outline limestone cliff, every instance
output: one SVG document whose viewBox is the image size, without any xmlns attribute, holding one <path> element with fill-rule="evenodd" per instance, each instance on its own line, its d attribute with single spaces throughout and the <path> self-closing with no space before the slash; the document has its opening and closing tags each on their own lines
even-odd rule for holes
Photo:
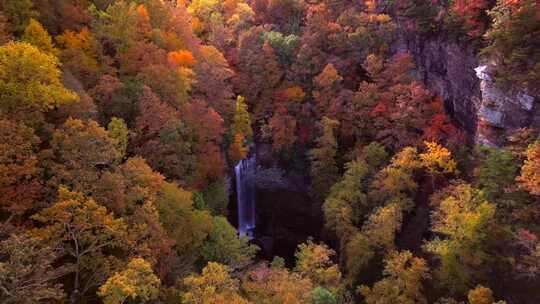
<svg viewBox="0 0 540 304">
<path fill-rule="evenodd" d="M 479 65 L 473 49 L 466 45 L 441 36 L 429 38 L 404 33 L 399 35 L 393 46 L 393 53 L 407 52 L 412 55 L 417 66 L 418 77 L 423 80 L 430 89 L 443 98 L 447 112 L 463 130 L 473 137 L 476 131 L 477 113 L 475 106 L 481 98 L 479 81 L 475 74 L 474 68 Z"/>
<path fill-rule="evenodd" d="M 476 134 L 476 141 L 481 144 L 493 146 L 499 146 L 504 144 L 505 138 L 520 129 L 528 127 L 537 127 L 540 122 L 540 108 L 538 105 L 538 98 L 523 89 L 516 87 L 504 90 L 496 86 L 493 80 L 490 71 L 493 65 L 487 64 L 479 66 L 475 69 L 477 76 L 480 80 L 480 89 L 482 96 L 480 102 L 476 105 L 478 120 L 478 126 Z"/>
<path fill-rule="evenodd" d="M 490 75 L 493 63 L 481 64 L 473 47 L 465 43 L 443 36 L 437 36 L 428 38 L 402 33 L 393 45 L 393 53 L 409 52 L 416 61 L 418 75 L 426 84 L 432 90 L 444 99 L 447 112 L 461 128 L 468 133 L 475 143 L 492 146 L 499 146 L 504 145 L 506 138 L 522 128 L 540 126 L 540 114 L 539 97 L 520 88 L 513 88 L 506 90 L 498 88 Z"/>
</svg>

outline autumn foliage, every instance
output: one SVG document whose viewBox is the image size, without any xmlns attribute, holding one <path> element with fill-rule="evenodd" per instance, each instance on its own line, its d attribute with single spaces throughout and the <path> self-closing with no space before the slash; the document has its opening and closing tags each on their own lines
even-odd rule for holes
<svg viewBox="0 0 540 304">
<path fill-rule="evenodd" d="M 477 104 L 477 100 L 456 100 L 447 89 L 449 73 L 439 57 L 465 56 L 493 63 L 493 80 L 500 89 L 536 95 L 539 82 L 539 3 L 532 0 L 433 1 L 179 0 L 0 0 L 0 303 L 65 303 L 322 304 L 381 303 L 494 304 L 501 297 L 516 303 L 540 302 L 537 287 L 540 276 L 540 146 L 537 129 L 526 130 L 507 147 L 473 147 L 474 134 L 464 131 L 457 106 Z M 235 166 L 247 157 L 255 161 L 252 193 L 257 202 L 254 238 L 237 235 L 235 210 L 239 210 Z"/>
</svg>

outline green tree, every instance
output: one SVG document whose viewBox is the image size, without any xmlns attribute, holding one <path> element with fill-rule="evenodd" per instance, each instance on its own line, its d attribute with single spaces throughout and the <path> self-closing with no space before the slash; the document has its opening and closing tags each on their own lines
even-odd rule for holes
<svg viewBox="0 0 540 304">
<path fill-rule="evenodd" d="M 41 113 L 51 110 L 63 104 L 78 101 L 78 96 L 64 87 L 61 81 L 61 73 L 58 58 L 42 52 L 37 48 L 25 42 L 10 42 L 0 47 L 0 116 L 8 117 L 18 120 L 24 120 L 34 124 L 42 120 Z"/>
<path fill-rule="evenodd" d="M 347 280 L 352 284 L 376 256 L 383 256 L 395 249 L 395 241 L 397 233 L 401 230 L 404 213 L 408 205 L 413 202 L 403 201 L 397 198 L 386 205 L 374 210 L 363 224 L 361 231 L 356 233 L 346 245 L 345 250 L 345 265 L 347 265 Z"/>
<path fill-rule="evenodd" d="M 342 180 L 335 184 L 332 188 L 329 195 L 323 205 L 323 209 L 325 220 L 325 226 L 336 234 L 340 239 L 345 240 L 355 231 L 355 225 L 359 224 L 362 219 L 367 216 L 368 208 L 368 203 L 365 184 L 365 180 L 368 175 L 368 171 L 367 164 L 361 160 L 357 160 L 351 162 L 346 165 L 346 171 L 343 176 Z"/>
<path fill-rule="evenodd" d="M 425 260 L 415 257 L 407 250 L 402 252 L 393 252 L 385 259 L 384 278 L 378 282 L 371 288 L 364 285 L 359 288 L 360 293 L 364 296 L 366 304 L 395 304 L 393 303 L 407 304 L 428 303 L 423 293 L 423 289 L 422 282 L 429 278 L 429 269 Z"/>
<path fill-rule="evenodd" d="M 345 246 L 344 254 L 345 258 L 344 257 L 345 262 L 344 263 L 346 271 L 346 277 L 347 283 L 354 283 L 365 268 L 369 265 L 370 261 L 374 258 L 375 254 L 375 250 L 369 239 L 361 232 L 357 232 L 351 236 Z"/>
<path fill-rule="evenodd" d="M 208 185 L 202 192 L 203 197 L 206 204 L 211 211 L 213 215 L 227 216 L 228 211 L 228 207 L 229 195 L 224 181 L 217 181 Z"/>
<path fill-rule="evenodd" d="M 99 289 L 98 294 L 103 300 L 104 304 L 120 304 L 125 303 L 130 297 L 132 300 L 139 299 L 144 302 L 153 300 L 157 298 L 159 294 L 160 281 L 153 272 L 150 264 L 141 258 L 132 258 L 124 270 L 116 273 L 107 280 Z"/>
<path fill-rule="evenodd" d="M 193 16 L 197 19 L 198 23 L 201 23 L 196 30 L 201 34 L 207 32 L 209 27 L 211 18 L 216 18 L 214 14 L 219 14 L 221 17 L 220 6 L 220 1 L 216 0 L 195 0 L 190 2 L 188 9 Z"/>
<path fill-rule="evenodd" d="M 113 141 L 116 149 L 120 154 L 120 158 L 125 157 L 128 145 L 129 130 L 126 124 L 122 118 L 113 117 L 107 126 L 108 135 Z"/>
<path fill-rule="evenodd" d="M 323 209 L 326 228 L 334 232 L 342 242 L 342 246 L 358 231 L 357 227 L 368 217 L 369 213 L 374 206 L 373 201 L 368 199 L 368 180 L 377 172 L 387 159 L 387 154 L 382 146 L 376 143 L 373 143 L 363 148 L 358 159 L 345 164 L 346 170 L 341 180 L 332 187 L 328 196 L 323 205 Z"/>
<path fill-rule="evenodd" d="M 476 173 L 477 181 L 478 186 L 484 191 L 488 199 L 495 200 L 501 197 L 505 193 L 505 189 L 512 186 L 518 173 L 519 167 L 518 163 L 512 152 L 506 149 L 494 149 L 496 148 L 483 147 L 481 150 L 483 157 Z"/>
<path fill-rule="evenodd" d="M 403 220 L 404 204 L 402 201 L 397 200 L 374 210 L 364 223 L 361 230 L 352 236 L 345 246 L 344 255 L 344 264 L 346 265 L 348 282 L 353 283 L 376 256 L 383 256 L 395 249 L 395 242 L 396 234 L 400 231 Z"/>
<path fill-rule="evenodd" d="M 388 153 L 383 145 L 382 145 L 377 142 L 373 142 L 368 145 L 362 148 L 362 153 L 361 151 L 360 159 L 364 160 L 369 167 L 370 174 L 373 175 L 388 161 L 389 157 Z"/>
<path fill-rule="evenodd" d="M 275 255 L 272 261 L 271 260 L 270 266 L 273 268 L 284 268 L 285 266 L 285 261 L 282 257 L 276 256 Z"/>
<path fill-rule="evenodd" d="M 212 218 L 208 211 L 194 210 L 192 198 L 192 193 L 184 190 L 173 183 L 164 183 L 159 192 L 156 199 L 156 204 L 159 214 L 160 221 L 170 237 L 175 241 L 175 249 L 178 254 L 183 260 L 187 267 L 191 265 L 201 257 L 201 252 L 204 242 L 212 231 Z"/>
<path fill-rule="evenodd" d="M 311 167 L 310 174 L 311 180 L 311 184 L 313 195 L 318 201 L 322 201 L 327 195 L 331 187 L 339 178 L 339 173 L 336 160 L 338 146 L 335 131 L 339 124 L 338 121 L 324 117 L 322 120 L 322 134 L 316 141 L 316 147 L 310 151 Z"/>
<path fill-rule="evenodd" d="M 362 227 L 362 233 L 369 239 L 372 246 L 388 251 L 394 249 L 395 245 L 395 239 L 396 235 L 401 229 L 405 208 L 412 203 L 406 199 L 395 199 L 387 204 L 374 210 L 370 215 Z"/>
<path fill-rule="evenodd" d="M 416 192 L 418 185 L 414 178 L 417 171 L 422 167 L 422 163 L 420 159 L 416 148 L 410 147 L 406 147 L 393 157 L 390 164 L 377 173 L 371 185 L 371 190 L 369 194 L 371 200 L 382 205 L 384 202 L 398 198 L 412 197 Z"/>
<path fill-rule="evenodd" d="M 526 0 L 516 1 L 498 0 L 496 6 L 488 13 L 493 22 L 490 29 L 486 34 L 488 45 L 482 52 L 498 60 L 494 68 L 494 76 L 497 83 L 504 87 L 508 87 L 514 84 L 520 86 L 533 89 L 538 86 L 540 77 L 540 55 L 536 50 L 536 46 L 539 42 L 539 38 L 537 34 L 540 29 L 540 20 L 537 15 L 540 4 L 534 0 Z"/>
<path fill-rule="evenodd" d="M 286 66 L 292 64 L 296 51 L 300 43 L 300 38 L 293 34 L 288 35 L 284 35 L 280 32 L 272 31 L 263 33 L 263 39 L 269 43 L 276 52 L 279 58 L 281 64 Z"/>
<path fill-rule="evenodd" d="M 447 288 L 454 293 L 464 293 L 471 284 L 484 277 L 485 265 L 491 258 L 490 247 L 497 230 L 495 215 L 496 207 L 485 199 L 482 193 L 467 184 L 461 184 L 452 189 L 450 194 L 436 205 L 436 209 L 432 212 L 431 219 L 432 225 L 431 230 L 441 236 L 433 239 L 425 244 L 425 249 L 435 255 L 440 262 L 440 264 L 435 273 L 441 285 Z"/>
<path fill-rule="evenodd" d="M 251 262 L 258 250 L 258 246 L 251 245 L 246 237 L 239 237 L 236 230 L 229 223 L 225 217 L 217 216 L 213 218 L 212 230 L 204 244 L 202 250 L 202 257 L 205 262 L 217 262 L 228 266 L 234 269 L 245 267 Z"/>
<path fill-rule="evenodd" d="M 138 41 L 143 41 L 148 28 L 148 16 L 143 14 L 139 14 L 137 3 L 128 1 L 114 1 L 111 5 L 107 6 L 105 11 L 98 14 L 99 18 L 96 22 L 95 30 L 96 34 L 99 38 L 112 44 L 116 51 L 120 54 L 124 53 Z"/>
<path fill-rule="evenodd" d="M 415 148 L 406 147 L 392 158 L 391 163 L 375 174 L 370 186 L 370 191 L 365 201 L 369 203 L 364 208 L 361 230 L 355 233 L 345 247 L 345 265 L 347 265 L 347 280 L 352 284 L 376 256 L 383 256 L 395 249 L 395 243 L 396 235 L 401 229 L 405 212 L 409 211 L 414 204 L 412 199 L 418 186 L 414 179 L 415 172 L 421 167 L 421 161 Z"/>
<path fill-rule="evenodd" d="M 309 303 L 314 304 L 336 304 L 338 303 L 335 295 L 331 292 L 324 288 L 321 287 L 317 287 L 312 291 L 310 301 Z"/>
</svg>

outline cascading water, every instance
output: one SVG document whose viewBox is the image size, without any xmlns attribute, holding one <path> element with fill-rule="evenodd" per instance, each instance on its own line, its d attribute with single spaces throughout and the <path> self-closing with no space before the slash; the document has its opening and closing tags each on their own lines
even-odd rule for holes
<svg viewBox="0 0 540 304">
<path fill-rule="evenodd" d="M 256 160 L 254 156 L 240 161 L 235 168 L 237 194 L 238 216 L 238 231 L 240 236 L 246 236 L 250 239 L 253 239 L 254 235 L 255 225 L 255 183 L 254 183 L 256 164 Z"/>
</svg>

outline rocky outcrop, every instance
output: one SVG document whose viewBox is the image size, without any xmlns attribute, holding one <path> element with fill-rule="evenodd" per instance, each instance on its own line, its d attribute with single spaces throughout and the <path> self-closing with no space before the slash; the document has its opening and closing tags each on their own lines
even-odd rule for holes
<svg viewBox="0 0 540 304">
<path fill-rule="evenodd" d="M 493 66 L 488 64 L 480 66 L 475 69 L 477 77 L 481 80 L 480 88 L 482 96 L 480 101 L 477 105 L 478 126 L 476 134 L 476 143 L 492 146 L 502 146 L 505 142 L 505 138 L 523 128 L 540 125 L 540 108 L 537 104 L 538 98 L 523 89 L 515 88 L 504 90 L 497 86 L 491 76 L 491 71 Z"/>
<path fill-rule="evenodd" d="M 408 53 L 412 55 L 416 63 L 418 76 L 428 87 L 445 101 L 445 107 L 448 113 L 460 127 L 473 137 L 477 126 L 477 114 L 475 105 L 481 100 L 480 87 L 480 81 L 476 76 L 474 70 L 478 65 L 474 50 L 466 44 L 441 36 L 437 36 L 430 38 L 405 33 L 401 33 L 392 47 L 393 53 Z"/>
<path fill-rule="evenodd" d="M 491 65 L 480 65 L 475 49 L 469 45 L 441 35 L 428 38 L 403 32 L 398 37 L 392 48 L 393 53 L 408 53 L 412 55 L 417 66 L 417 76 L 434 92 L 443 98 L 446 110 L 450 117 L 464 130 L 475 143 L 490 146 L 502 146 L 507 138 L 522 128 L 540 126 L 540 114 L 539 97 L 524 90 L 517 88 L 506 90 L 501 89 L 496 86 L 490 74 Z"/>
</svg>

